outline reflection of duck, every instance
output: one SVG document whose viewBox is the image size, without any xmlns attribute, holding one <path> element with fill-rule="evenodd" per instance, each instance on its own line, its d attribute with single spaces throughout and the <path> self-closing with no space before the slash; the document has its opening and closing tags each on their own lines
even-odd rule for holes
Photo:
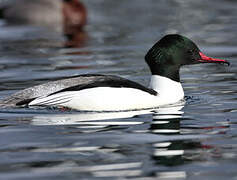
<svg viewBox="0 0 237 180">
<path fill-rule="evenodd" d="M 154 151 L 152 157 L 156 163 L 156 164 L 166 166 L 175 166 L 187 163 L 193 161 L 199 161 L 202 159 L 204 159 L 207 154 L 212 156 L 217 153 L 215 151 L 219 148 L 212 145 L 207 144 L 201 137 L 202 141 L 198 140 L 198 134 L 208 134 L 204 130 L 212 129 L 212 132 L 209 134 L 222 134 L 223 131 L 219 131 L 219 129 L 228 129 L 228 126 L 215 126 L 199 127 L 195 124 L 192 126 L 186 127 L 182 121 L 192 120 L 186 117 L 182 117 L 184 112 L 181 110 L 182 106 L 174 106 L 176 107 L 161 108 L 157 109 L 155 114 L 153 116 L 153 120 L 150 127 L 150 131 L 154 134 L 159 135 L 157 136 L 164 135 L 167 137 L 172 137 L 174 136 L 178 139 L 165 141 L 153 143 Z M 163 172 L 162 171 L 157 173 L 158 178 L 164 174 L 176 177 L 177 176 L 186 176 L 186 173 L 182 171 L 174 172 L 171 171 Z M 183 136 L 190 136 L 194 135 L 194 139 L 187 139 Z M 202 132 L 198 133 L 194 132 L 197 128 L 202 129 Z M 208 136 L 204 138 L 205 140 Z M 186 130 L 189 129 L 189 131 Z"/>
<path fill-rule="evenodd" d="M 166 107 L 160 108 L 155 111 L 156 112 L 153 116 L 153 120 L 150 128 L 151 132 L 157 134 L 172 135 L 181 133 L 180 132 L 180 122 L 182 119 L 181 120 L 183 112 L 184 113 L 181 109 L 183 108 L 183 105 L 175 105 L 177 106 L 170 107 Z"/>
<path fill-rule="evenodd" d="M 84 31 L 79 29 L 78 31 L 74 30 L 75 31 L 67 32 L 65 30 L 64 35 L 66 36 L 67 40 L 65 43 L 65 47 L 78 47 L 76 48 L 82 47 L 85 43 L 87 41 L 88 37 L 87 33 Z M 77 52 L 77 54 L 81 54 L 79 53 Z"/>
<path fill-rule="evenodd" d="M 171 136 L 175 135 L 180 136 L 180 122 L 182 119 L 183 112 L 181 109 L 184 107 L 181 105 L 182 106 L 177 106 L 165 108 L 161 108 L 156 111 L 156 114 L 153 115 L 153 119 L 152 123 L 150 127 L 151 132 L 156 134 L 159 135 L 164 135 Z M 165 165 L 167 166 L 172 165 L 176 165 L 182 163 L 183 161 L 182 155 L 184 154 L 183 145 L 183 140 L 179 140 L 181 141 L 170 141 L 158 142 L 153 144 L 154 150 L 153 159 L 157 162 L 155 163 Z"/>
<path fill-rule="evenodd" d="M 79 29 L 81 30 L 86 23 L 86 15 L 87 17 L 86 9 L 82 3 L 77 0 L 39 0 L 35 1 L 29 0 L 17 0 L 7 4 L 1 8 L 1 15 L 8 23 L 13 24 L 30 24 L 39 26 L 43 26 L 63 29 L 66 33 L 74 31 Z"/>
<path fill-rule="evenodd" d="M 183 99 L 184 95 L 183 89 L 179 77 L 179 68 L 183 65 L 190 64 L 194 64 L 202 62 L 211 63 L 228 63 L 227 61 L 218 59 L 210 58 L 204 55 L 192 41 L 187 38 L 180 35 L 167 35 L 157 42 L 148 52 L 145 58 L 149 66 L 152 73 L 150 88 L 145 87 L 135 82 L 115 76 L 103 75 L 81 75 L 74 78 L 51 82 L 24 90 L 10 97 L 5 103 L 12 103 L 18 106 L 26 105 L 33 106 L 47 106 L 66 107 L 78 110 L 93 111 L 120 111 L 140 109 L 145 109 L 157 107 L 178 102 Z"/>
<path fill-rule="evenodd" d="M 87 112 L 73 113 L 47 114 L 49 115 L 45 114 L 43 116 L 39 115 L 33 117 L 31 121 L 31 124 L 36 125 L 64 125 L 66 124 L 83 125 L 102 126 L 107 125 L 136 125 L 144 123 L 140 121 L 125 120 L 125 119 L 134 117 L 140 115 L 152 114 L 152 112 L 148 110 L 143 110 L 141 111 L 134 111 L 114 112 L 104 112 L 106 113 L 98 112 Z M 112 119 L 116 119 L 115 121 L 111 121 Z M 110 121 L 105 121 L 108 120 Z"/>
</svg>

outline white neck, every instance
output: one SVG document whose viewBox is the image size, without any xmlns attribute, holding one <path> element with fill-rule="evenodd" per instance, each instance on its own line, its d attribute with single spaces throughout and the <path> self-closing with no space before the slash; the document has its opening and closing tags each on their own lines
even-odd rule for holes
<svg viewBox="0 0 237 180">
<path fill-rule="evenodd" d="M 152 75 L 151 78 L 149 87 L 154 90 L 158 92 L 158 96 L 168 102 L 173 103 L 178 101 L 184 98 L 184 92 L 181 83 L 179 82 L 174 81 L 166 77 L 161 76 L 157 75 Z"/>
</svg>

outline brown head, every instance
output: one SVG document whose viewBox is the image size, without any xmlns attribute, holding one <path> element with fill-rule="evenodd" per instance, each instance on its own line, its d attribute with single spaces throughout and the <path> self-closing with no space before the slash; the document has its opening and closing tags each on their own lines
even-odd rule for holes
<svg viewBox="0 0 237 180">
<path fill-rule="evenodd" d="M 84 26 L 85 26 L 87 19 L 87 11 L 84 5 L 78 0 L 63 0 L 62 13 L 63 11 L 63 26 L 64 34 L 66 35 L 70 34 L 74 34 L 75 32 L 82 31 Z"/>
</svg>

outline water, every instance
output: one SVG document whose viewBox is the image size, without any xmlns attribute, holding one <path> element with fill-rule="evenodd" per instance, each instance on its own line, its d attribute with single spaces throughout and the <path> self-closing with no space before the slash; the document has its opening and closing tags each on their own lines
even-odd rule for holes
<svg viewBox="0 0 237 180">
<path fill-rule="evenodd" d="M 50 109 L 0 109 L 0 179 L 100 179 L 192 179 L 237 179 L 236 165 L 237 157 L 237 80 L 237 36 L 236 32 L 237 24 L 237 5 L 235 1 L 228 0 L 206 1 L 151 0 L 109 1 L 100 0 L 94 1 L 85 1 L 89 14 L 89 22 L 86 28 L 86 32 L 76 48 L 64 48 L 64 39 L 59 32 L 28 26 L 8 26 L 1 22 L 0 37 L 0 98 L 5 97 L 19 90 L 55 79 L 86 73 L 98 73 L 118 75 L 148 85 L 150 72 L 144 61 L 144 55 L 154 42 L 167 33 L 179 33 L 187 36 L 196 42 L 206 55 L 229 59 L 231 66 L 224 66 L 209 64 L 186 66 L 181 69 L 181 77 L 186 96 L 186 104 L 173 107 L 160 109 L 151 113 L 146 111 L 117 113 L 98 113 L 62 112 Z"/>
</svg>

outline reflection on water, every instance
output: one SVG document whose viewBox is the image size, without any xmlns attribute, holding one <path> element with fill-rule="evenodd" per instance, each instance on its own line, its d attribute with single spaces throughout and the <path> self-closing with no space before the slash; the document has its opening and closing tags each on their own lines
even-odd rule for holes
<svg viewBox="0 0 237 180">
<path fill-rule="evenodd" d="M 186 178 L 186 171 L 169 171 L 165 168 L 158 169 L 154 167 L 150 169 L 143 169 L 144 164 L 141 160 L 144 156 L 146 160 L 151 158 L 154 164 L 168 166 L 176 166 L 189 161 L 186 149 L 197 147 L 200 148 L 200 142 L 197 140 L 210 137 L 201 135 L 200 136 L 180 135 L 180 122 L 183 117 L 183 104 L 178 106 L 166 107 L 150 110 L 122 112 L 100 113 L 75 113 L 71 114 L 67 113 L 34 115 L 29 119 L 32 125 L 47 127 L 49 126 L 67 124 L 72 126 L 62 126 L 65 131 L 70 134 L 74 133 L 78 134 L 74 143 L 65 145 L 45 143 L 40 145 L 36 141 L 34 145 L 20 144 L 16 144 L 15 147 L 1 146 L 0 151 L 7 152 L 14 148 L 16 152 L 41 153 L 61 153 L 65 156 L 76 156 L 80 161 L 97 157 L 95 161 L 106 156 L 103 164 L 88 166 L 82 166 L 76 161 L 72 161 L 60 162 L 60 160 L 54 161 L 54 164 L 48 162 L 31 164 L 30 167 L 35 169 L 32 171 L 36 176 L 45 177 L 41 174 L 47 174 L 47 176 L 51 174 L 72 173 L 80 173 L 81 177 L 90 175 L 94 177 L 101 178 L 122 177 L 120 176 L 133 177 L 144 175 L 144 170 L 148 173 L 152 170 L 158 178 Z M 145 125 L 147 123 L 149 131 L 146 132 L 136 129 L 120 134 L 115 133 L 107 135 L 111 131 L 115 131 L 116 127 L 121 129 L 124 125 L 130 129 L 133 126 Z M 140 154 L 135 162 L 133 158 L 129 160 L 128 155 L 132 153 Z M 23 170 L 22 174 L 16 173 L 19 177 L 24 178 L 28 177 Z M 144 152 L 149 149 L 153 151 L 147 158 Z M 116 163 L 110 163 L 114 160 L 119 161 Z M 140 146 L 145 143 L 149 143 L 143 147 Z M 191 142 L 194 138 L 198 142 Z M 128 162 L 123 162 L 124 157 Z M 60 135 L 65 135 L 62 131 Z M 53 139 L 49 137 L 47 141 Z M 102 132 L 97 135 L 96 132 Z M 33 110 L 28 112 L 34 113 Z M 60 138 L 65 141 L 63 137 Z M 60 130 L 61 127 L 57 126 Z M 140 148 L 135 148 L 137 146 Z"/>
<path fill-rule="evenodd" d="M 86 125 L 84 124 L 91 125 L 130 125 L 141 124 L 141 122 L 137 122 L 129 120 L 120 122 L 121 121 L 116 121 L 116 119 L 121 119 L 132 118 L 139 115 L 152 113 L 151 110 L 143 110 L 141 111 L 136 111 L 116 112 L 104 112 L 106 113 L 100 112 L 85 112 L 69 114 L 60 114 L 44 116 L 34 116 L 31 123 L 34 125 L 52 125 L 69 124 L 73 124 Z M 102 122 L 98 120 L 110 120 L 108 121 L 102 121 Z M 115 119 L 115 121 L 109 121 L 112 120 Z"/>
<path fill-rule="evenodd" d="M 77 47 L 76 48 L 84 47 L 86 42 L 87 42 L 88 38 L 88 34 L 84 31 L 77 31 L 71 34 L 67 34 L 66 37 L 67 38 L 65 43 L 65 47 L 75 47 L 73 48 Z"/>
<path fill-rule="evenodd" d="M 179 134 L 180 132 L 180 121 L 184 112 L 181 109 L 184 107 L 182 106 L 174 106 L 176 107 L 171 107 L 163 108 L 159 109 L 155 115 L 153 117 L 153 121 L 150 128 L 152 133 L 159 134 Z"/>
<path fill-rule="evenodd" d="M 152 121 L 150 129 L 152 133 L 166 135 L 178 135 L 181 133 L 180 130 L 180 121 L 184 119 L 182 119 L 182 114 L 184 113 L 182 110 L 183 106 L 179 106 L 181 107 L 177 107 L 165 108 L 161 109 L 160 114 L 159 112 L 153 116 L 153 121 Z M 155 163 L 162 164 L 168 166 L 174 166 L 179 164 L 183 164 L 184 162 L 183 155 L 184 157 L 184 150 L 183 141 L 164 141 L 162 142 L 152 144 L 155 149 L 154 148 L 153 159 L 157 162 Z M 161 173 L 157 176 L 164 176 L 164 171 L 163 174 Z M 185 177 L 185 173 L 181 176 Z M 169 175 L 171 175 L 170 172 Z M 176 175 L 176 173 L 173 174 Z"/>
</svg>

